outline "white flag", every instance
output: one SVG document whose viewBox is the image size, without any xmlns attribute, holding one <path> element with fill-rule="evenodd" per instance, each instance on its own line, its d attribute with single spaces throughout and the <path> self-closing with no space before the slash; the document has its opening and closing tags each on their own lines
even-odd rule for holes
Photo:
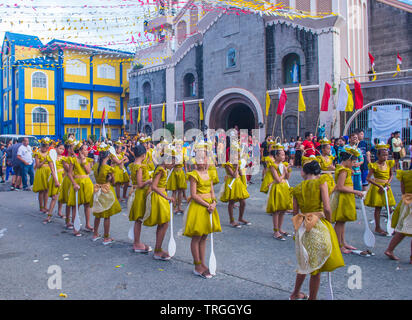
<svg viewBox="0 0 412 320">
<path fill-rule="evenodd" d="M 107 124 L 109 124 L 108 116 L 108 112 L 106 112 L 105 115 L 105 119 L 104 123 Z"/>
<path fill-rule="evenodd" d="M 102 133 L 102 137 L 106 139 L 107 138 L 106 135 L 105 123 L 103 123 Z"/>
<path fill-rule="evenodd" d="M 126 108 L 124 108 L 123 123 L 125 127 L 127 125 L 126 114 Z"/>
<path fill-rule="evenodd" d="M 342 80 L 340 85 L 339 92 L 338 100 L 337 111 L 345 111 L 348 101 L 348 95 L 347 88 L 347 84 Z"/>
<path fill-rule="evenodd" d="M 92 106 L 90 120 L 90 124 L 92 124 L 93 120 L 94 106 Z"/>
</svg>

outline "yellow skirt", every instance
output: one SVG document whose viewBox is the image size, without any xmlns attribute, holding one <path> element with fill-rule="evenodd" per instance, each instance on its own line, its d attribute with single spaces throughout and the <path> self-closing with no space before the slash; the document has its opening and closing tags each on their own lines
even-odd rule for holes
<svg viewBox="0 0 412 320">
<path fill-rule="evenodd" d="M 231 183 L 233 179 L 232 177 L 227 177 L 225 180 L 224 191 L 220 198 L 220 201 L 224 202 L 233 201 L 237 201 L 249 198 L 249 196 L 250 196 L 244 183 L 241 179 L 241 177 L 236 178 L 235 182 L 231 185 L 232 189 L 228 188 Z"/>
<path fill-rule="evenodd" d="M 345 193 L 334 191 L 331 196 L 332 221 L 334 223 L 338 221 L 343 222 L 356 221 L 357 219 L 356 204 L 355 199 L 355 195 L 351 193 Z"/>
<path fill-rule="evenodd" d="M 93 205 L 94 187 L 93 183 L 90 178 L 77 178 L 79 179 L 75 179 L 75 182 L 81 187 L 78 191 L 78 205 L 87 204 L 89 204 L 91 208 Z M 69 195 L 67 205 L 70 206 L 75 206 L 76 204 L 76 193 L 72 185 L 69 192 Z"/>
<path fill-rule="evenodd" d="M 285 182 L 281 183 L 273 183 L 270 189 L 267 203 L 266 212 L 270 214 L 274 213 L 278 211 L 285 211 L 293 209 L 292 195 L 291 194 L 289 185 Z"/>
<path fill-rule="evenodd" d="M 380 193 L 379 192 L 380 189 L 376 186 L 372 184 L 371 184 L 364 201 L 365 205 L 369 207 L 386 207 L 386 203 L 385 194 L 384 192 Z M 387 191 L 388 200 L 389 206 L 395 206 L 396 204 L 391 188 L 390 187 Z"/>
<path fill-rule="evenodd" d="M 167 183 L 167 185 L 166 189 L 169 190 L 174 191 L 180 189 L 187 189 L 187 185 L 185 173 L 183 169 L 179 169 L 177 170 L 173 170 Z"/>
<path fill-rule="evenodd" d="M 118 166 L 114 166 L 114 174 L 115 184 L 120 183 L 125 183 L 129 182 L 129 178 L 130 178 L 127 172 L 126 172 L 121 168 Z"/>
<path fill-rule="evenodd" d="M 405 206 L 402 199 L 398 204 L 394 211 L 392 216 L 391 225 L 395 230 L 396 231 L 405 235 L 406 236 L 412 237 L 412 204 L 406 205 Z"/>
<path fill-rule="evenodd" d="M 39 168 L 36 170 L 33 184 L 33 188 L 32 188 L 35 193 L 43 191 L 48 190 L 48 182 L 51 172 L 50 168 L 49 166 L 46 166 Z"/>
<path fill-rule="evenodd" d="M 270 184 L 272 183 L 273 179 L 273 177 L 270 170 L 267 170 L 264 176 L 263 180 L 261 184 L 260 192 L 267 193 L 268 193 Z"/>
<path fill-rule="evenodd" d="M 336 185 L 332 174 L 328 173 L 327 173 L 320 175 L 323 177 L 325 177 L 324 180 L 325 181 L 327 182 L 329 197 L 331 195 Z"/>
<path fill-rule="evenodd" d="M 63 179 L 58 201 L 61 203 L 67 204 L 68 203 L 69 193 L 71 185 L 71 182 L 68 176 L 66 175 Z"/>
<path fill-rule="evenodd" d="M 215 166 L 213 165 L 212 165 L 208 167 L 208 172 L 209 176 L 212 181 L 213 184 L 215 185 L 219 183 L 219 179 L 217 170 Z"/>
<path fill-rule="evenodd" d="M 62 171 L 57 173 L 58 180 L 60 184 L 60 186 L 58 189 L 55 185 L 55 182 L 53 176 L 51 175 L 48 181 L 48 195 L 49 197 L 53 197 L 55 195 L 60 193 L 62 189 L 63 176 L 64 172 Z"/>
<path fill-rule="evenodd" d="M 151 227 L 151 226 L 160 225 L 169 222 L 170 218 L 170 205 L 168 201 L 155 192 L 151 192 L 147 197 L 146 206 L 146 212 L 150 209 L 150 215 L 143 220 L 143 225 Z M 166 196 L 166 193 L 163 194 Z"/>
<path fill-rule="evenodd" d="M 114 202 L 112 206 L 108 209 L 102 212 L 93 212 L 93 215 L 97 218 L 108 218 L 122 211 L 121 205 L 120 204 L 116 196 L 113 186 L 110 186 L 110 192 L 115 201 Z"/>
<path fill-rule="evenodd" d="M 208 235 L 208 234 L 217 232 L 221 232 L 221 227 L 220 222 L 219 215 L 216 208 L 212 214 L 213 229 L 210 222 L 210 214 L 207 209 L 207 208 L 197 203 L 196 201 L 192 200 L 190 203 L 187 213 L 187 216 L 184 217 L 184 231 L 183 235 L 188 237 Z M 212 203 L 212 199 L 204 199 L 208 204 Z"/>
<path fill-rule="evenodd" d="M 131 207 L 129 213 L 129 221 L 136 221 L 143 218 L 145 214 L 146 208 L 146 203 L 148 187 L 146 187 L 142 189 L 137 188 L 135 191 L 134 195 L 134 199 Z"/>
</svg>

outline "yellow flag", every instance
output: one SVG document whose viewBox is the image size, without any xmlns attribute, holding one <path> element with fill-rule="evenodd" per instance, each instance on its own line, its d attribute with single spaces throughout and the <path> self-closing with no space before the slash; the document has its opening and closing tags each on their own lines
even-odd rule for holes
<svg viewBox="0 0 412 320">
<path fill-rule="evenodd" d="M 299 85 L 299 92 L 298 107 L 298 111 L 300 112 L 302 112 L 306 111 L 306 107 L 302 92 L 303 90 L 300 84 Z"/>
<path fill-rule="evenodd" d="M 347 83 L 346 90 L 348 94 L 348 98 L 347 103 L 345 110 L 347 112 L 351 112 L 353 111 L 354 105 L 353 97 L 352 93 L 348 84 Z"/>
<path fill-rule="evenodd" d="M 165 122 L 165 103 L 163 103 L 162 114 L 162 122 Z"/>
<path fill-rule="evenodd" d="M 200 121 L 204 120 L 203 110 L 202 108 L 202 104 L 200 100 L 199 102 L 199 109 Z"/>
<path fill-rule="evenodd" d="M 141 119 L 141 107 L 139 106 L 138 110 L 138 114 L 137 123 L 139 123 Z"/>
<path fill-rule="evenodd" d="M 270 108 L 271 101 L 268 91 L 266 94 L 266 117 L 268 117 Z"/>
</svg>

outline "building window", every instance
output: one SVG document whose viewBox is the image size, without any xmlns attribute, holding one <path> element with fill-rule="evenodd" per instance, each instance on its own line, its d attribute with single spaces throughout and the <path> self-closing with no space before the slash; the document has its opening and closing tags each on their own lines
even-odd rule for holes
<svg viewBox="0 0 412 320">
<path fill-rule="evenodd" d="M 184 40 L 185 40 L 187 32 L 187 26 L 185 21 L 183 20 L 179 22 L 177 26 L 177 38 L 179 46 Z"/>
<path fill-rule="evenodd" d="M 237 62 L 236 51 L 234 48 L 230 48 L 227 52 L 226 67 L 227 68 L 232 68 L 236 67 Z"/>
<path fill-rule="evenodd" d="M 66 109 L 69 110 L 87 110 L 87 106 L 89 103 L 88 99 L 86 97 L 79 95 L 75 94 L 77 95 L 70 95 L 66 97 Z"/>
<path fill-rule="evenodd" d="M 185 75 L 184 80 L 184 97 L 192 97 L 196 96 L 195 78 L 193 74 L 191 73 L 189 73 Z"/>
<path fill-rule="evenodd" d="M 108 97 L 103 97 L 98 99 L 98 111 L 103 111 L 105 108 L 106 112 L 116 112 L 116 100 L 112 98 Z"/>
<path fill-rule="evenodd" d="M 34 72 L 32 76 L 32 87 L 37 88 L 47 88 L 47 79 L 46 75 L 42 72 Z"/>
<path fill-rule="evenodd" d="M 283 65 L 283 74 L 284 84 L 297 84 L 301 82 L 301 73 L 300 58 L 297 54 L 293 53 L 291 53 L 284 57 L 283 60 L 282 67 Z"/>
<path fill-rule="evenodd" d="M 151 102 L 151 86 L 149 82 L 145 82 L 143 85 L 143 96 L 144 104 L 150 104 Z"/>
<path fill-rule="evenodd" d="M 87 64 L 77 59 L 73 59 L 75 60 L 68 60 L 66 63 L 66 74 L 73 75 L 86 76 L 87 74 L 87 70 L 86 72 Z"/>
<path fill-rule="evenodd" d="M 190 33 L 192 34 L 198 30 L 197 26 L 198 22 L 198 8 L 195 6 L 193 6 L 190 10 Z"/>
<path fill-rule="evenodd" d="M 18 71 L 16 71 L 15 76 L 15 89 L 17 90 L 19 87 L 19 75 Z"/>
<path fill-rule="evenodd" d="M 115 71 L 116 71 L 115 67 L 111 66 L 107 64 L 102 64 L 104 65 L 98 65 L 97 70 L 97 76 L 98 78 L 109 79 L 115 80 L 116 78 Z"/>
<path fill-rule="evenodd" d="M 32 112 L 32 122 L 35 123 L 47 123 L 48 114 L 46 109 L 42 107 L 36 107 Z"/>
</svg>

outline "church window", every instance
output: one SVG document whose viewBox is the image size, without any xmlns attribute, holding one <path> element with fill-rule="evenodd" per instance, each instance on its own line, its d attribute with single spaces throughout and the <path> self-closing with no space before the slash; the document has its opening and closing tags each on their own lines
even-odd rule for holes
<svg viewBox="0 0 412 320">
<path fill-rule="evenodd" d="M 283 60 L 282 67 L 283 65 L 283 79 L 284 84 L 297 84 L 301 82 L 301 71 L 300 58 L 297 54 L 293 53 L 291 53 L 284 57 Z"/>
</svg>

